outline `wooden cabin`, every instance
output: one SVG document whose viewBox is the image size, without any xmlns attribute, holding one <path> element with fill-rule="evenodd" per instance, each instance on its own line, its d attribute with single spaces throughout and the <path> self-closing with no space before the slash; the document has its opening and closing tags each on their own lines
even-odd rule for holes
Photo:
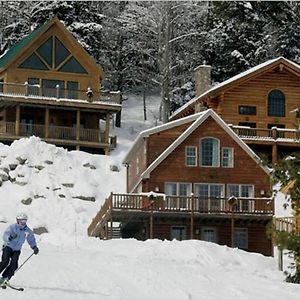
<svg viewBox="0 0 300 300">
<path fill-rule="evenodd" d="M 266 234 L 266 226 L 272 219 L 274 209 L 268 168 L 262 165 L 259 158 L 232 130 L 214 111 L 210 109 L 153 128 L 140 133 L 124 160 L 127 170 L 127 194 L 112 194 L 108 197 L 88 228 L 88 235 L 103 238 L 111 238 L 114 234 L 114 224 L 118 222 L 122 238 L 136 238 L 142 240 L 150 238 L 183 240 L 188 239 L 198 239 L 236 247 L 268 255 L 272 255 L 272 246 L 271 241 Z"/>
<path fill-rule="evenodd" d="M 233 130 L 258 154 L 267 157 L 273 163 L 286 154 L 300 149 L 299 136 L 300 106 L 299 98 L 300 92 L 300 66 L 282 57 L 279 57 L 259 65 L 247 71 L 237 75 L 221 83 L 211 87 L 210 70 L 210 66 L 200 66 L 196 71 L 196 92 L 197 96 L 173 113 L 170 120 L 174 120 L 189 115 L 193 114 L 204 109 L 210 108 L 220 115 L 227 124 L 231 124 Z"/>
<path fill-rule="evenodd" d="M 9 143 L 16 139 L 33 135 L 38 136 L 46 141 L 72 149 L 91 150 L 96 153 L 108 154 L 116 145 L 116 137 L 110 136 L 110 123 L 113 115 L 121 110 L 120 94 L 110 92 L 102 93 L 100 83 L 104 79 L 105 75 L 102 69 L 96 62 L 84 49 L 59 20 L 55 17 L 38 28 L 25 37 L 0 57 L 0 142 Z"/>
</svg>

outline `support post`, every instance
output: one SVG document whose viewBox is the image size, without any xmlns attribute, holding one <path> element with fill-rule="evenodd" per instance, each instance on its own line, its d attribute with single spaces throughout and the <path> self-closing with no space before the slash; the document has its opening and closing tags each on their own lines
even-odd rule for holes
<svg viewBox="0 0 300 300">
<path fill-rule="evenodd" d="M 272 146 L 272 164 L 275 164 L 277 162 L 278 158 L 278 152 L 277 145 L 274 141 L 274 144 Z"/>
<path fill-rule="evenodd" d="M 76 140 L 79 141 L 80 139 L 80 111 L 78 108 L 76 115 Z"/>
<path fill-rule="evenodd" d="M 45 130 L 44 135 L 45 133 L 45 138 L 48 138 L 49 136 L 49 109 L 50 108 L 46 107 L 45 112 Z"/>
<path fill-rule="evenodd" d="M 191 213 L 190 228 L 190 239 L 193 239 L 194 237 L 194 198 L 192 193 L 190 200 L 191 200 Z"/>
<path fill-rule="evenodd" d="M 19 103 L 16 107 L 16 115 L 15 132 L 16 136 L 19 136 L 20 134 L 20 107 Z"/>
</svg>

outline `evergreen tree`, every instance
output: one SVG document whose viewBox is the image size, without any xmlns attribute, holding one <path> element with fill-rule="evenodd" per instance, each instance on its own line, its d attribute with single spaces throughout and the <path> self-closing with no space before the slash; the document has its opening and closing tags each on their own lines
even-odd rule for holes
<svg viewBox="0 0 300 300">
<path fill-rule="evenodd" d="M 290 195 L 290 203 L 294 212 L 294 217 L 298 224 L 300 217 L 300 153 L 298 152 L 291 156 L 290 156 L 283 160 L 279 161 L 274 170 L 273 174 L 273 178 L 275 182 L 280 182 L 284 187 L 288 184 L 292 183 L 291 187 L 289 191 Z M 292 273 L 288 273 L 287 280 L 289 282 L 300 283 L 300 237 L 299 232 L 300 228 L 296 228 L 291 232 L 276 231 L 276 228 L 273 228 L 272 235 L 275 242 L 279 249 L 286 249 L 290 250 L 295 260 L 295 264 L 292 268 L 294 272 Z"/>
</svg>

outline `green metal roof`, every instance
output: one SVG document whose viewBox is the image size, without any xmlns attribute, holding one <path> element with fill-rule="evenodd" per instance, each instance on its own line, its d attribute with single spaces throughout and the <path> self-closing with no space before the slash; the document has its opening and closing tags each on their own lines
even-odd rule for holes
<svg viewBox="0 0 300 300">
<path fill-rule="evenodd" d="M 14 45 L 1 57 L 0 58 L 0 68 L 4 68 L 8 63 L 22 51 L 35 37 L 39 35 L 39 34 L 45 27 L 48 23 L 49 22 L 46 22 L 35 30 L 26 36 Z"/>
</svg>

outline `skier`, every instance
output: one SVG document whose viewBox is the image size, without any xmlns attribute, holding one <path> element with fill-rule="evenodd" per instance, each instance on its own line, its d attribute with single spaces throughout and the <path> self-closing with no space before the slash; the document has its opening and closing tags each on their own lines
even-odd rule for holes
<svg viewBox="0 0 300 300">
<path fill-rule="evenodd" d="M 26 214 L 22 213 L 17 215 L 15 224 L 11 224 L 5 231 L 3 235 L 3 240 L 4 242 L 2 250 L 2 260 L 0 263 L 0 275 L 3 271 L 2 277 L 0 280 L 0 286 L 9 284 L 9 280 L 14 274 L 18 267 L 18 262 L 21 251 L 22 246 L 26 239 L 28 243 L 34 252 L 35 256 L 40 252 L 37 246 L 33 231 L 27 226 L 27 222 L 28 218 Z"/>
</svg>

